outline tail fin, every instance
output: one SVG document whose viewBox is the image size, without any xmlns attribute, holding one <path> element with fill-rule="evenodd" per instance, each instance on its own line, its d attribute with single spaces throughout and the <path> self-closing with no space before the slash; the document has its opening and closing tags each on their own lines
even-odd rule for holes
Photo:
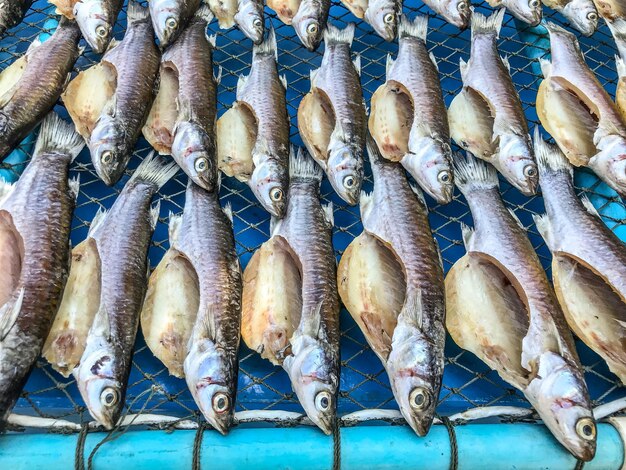
<svg viewBox="0 0 626 470">
<path fill-rule="evenodd" d="M 329 23 L 324 33 L 324 40 L 327 45 L 344 43 L 345 44 L 351 45 L 353 41 L 355 30 L 355 23 L 350 23 L 345 29 L 340 29 L 334 26 Z"/>
<path fill-rule="evenodd" d="M 45 118 L 41 126 L 34 153 L 35 157 L 44 153 L 57 153 L 71 156 L 72 162 L 85 146 L 85 141 L 75 130 L 74 125 L 61 119 L 55 112 L 51 112 Z"/>
<path fill-rule="evenodd" d="M 129 25 L 136 22 L 146 19 L 150 17 L 148 8 L 143 6 L 135 0 L 128 0 L 127 20 Z"/>
<path fill-rule="evenodd" d="M 455 172 L 455 182 L 462 192 L 466 189 L 489 188 L 498 187 L 498 179 L 496 170 L 493 166 L 476 158 L 471 153 L 467 152 L 465 159 L 460 153 L 456 153 L 453 160 Z"/>
<path fill-rule="evenodd" d="M 472 37 L 478 34 L 495 34 L 497 38 L 500 33 L 505 12 L 505 8 L 502 8 L 488 17 L 472 10 L 471 23 L 471 33 Z"/>
<path fill-rule="evenodd" d="M 370 162 L 372 165 L 380 161 L 382 157 L 379 149 L 376 142 L 368 131 L 366 143 L 366 147 Z"/>
<path fill-rule="evenodd" d="M 426 41 L 428 26 L 428 16 L 417 16 L 411 21 L 405 16 L 401 16 L 398 31 L 399 38 L 410 37 L 417 38 L 425 42 Z"/>
<path fill-rule="evenodd" d="M 537 125 L 534 132 L 534 149 L 540 173 L 554 172 L 562 170 L 567 171 L 573 176 L 573 167 L 556 144 L 549 143 L 544 140 Z"/>
<path fill-rule="evenodd" d="M 277 47 L 277 43 L 275 31 L 273 27 L 271 27 L 268 33 L 268 35 L 261 44 L 254 45 L 253 50 L 253 55 L 261 54 L 268 55 L 273 55 L 277 61 L 277 53 L 278 55 Z"/>
<path fill-rule="evenodd" d="M 136 170 L 127 184 L 134 182 L 142 182 L 156 186 L 157 191 L 159 189 L 178 172 L 178 167 L 176 163 L 171 160 L 169 162 L 163 157 L 156 155 L 153 150 L 142 162 Z"/>
<path fill-rule="evenodd" d="M 313 179 L 321 182 L 323 176 L 323 172 L 321 168 L 311 157 L 304 148 L 298 148 L 296 157 L 294 148 L 292 147 L 290 154 L 290 178 Z"/>
<path fill-rule="evenodd" d="M 200 7 L 196 12 L 194 16 L 194 17 L 204 21 L 208 24 L 209 23 L 213 20 L 214 16 L 208 5 L 209 4 L 202 3 Z"/>
</svg>

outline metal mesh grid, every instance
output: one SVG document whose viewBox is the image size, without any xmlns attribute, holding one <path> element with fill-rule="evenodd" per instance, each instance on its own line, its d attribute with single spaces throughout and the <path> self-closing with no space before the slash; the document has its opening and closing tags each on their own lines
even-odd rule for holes
<svg viewBox="0 0 626 470">
<path fill-rule="evenodd" d="M 341 376 L 339 414 L 370 408 L 397 409 L 384 369 L 347 312 L 341 312 Z M 474 356 L 461 350 L 448 338 L 446 349 L 446 367 L 438 412 L 445 415 L 485 405 L 529 406 L 522 396 Z M 126 405 L 128 413 L 159 413 L 184 419 L 201 420 L 200 416 L 184 381 L 169 376 L 162 364 L 152 356 L 139 332 L 137 340 Z M 40 359 L 15 409 L 16 413 L 87 423 L 91 419 L 84 406 L 73 378 L 65 380 Z M 254 409 L 302 411 L 283 370 L 270 364 L 242 344 L 237 411 Z M 291 27 L 284 25 L 268 10 L 269 21 L 276 29 L 279 48 L 279 70 L 286 75 L 289 85 L 287 93 L 292 142 L 301 145 L 295 117 L 300 100 L 309 89 L 309 70 L 320 65 L 322 50 L 311 54 L 300 44 Z M 241 263 L 244 268 L 252 254 L 269 236 L 269 215 L 259 206 L 247 185 L 224 177 L 221 192 L 222 203 L 231 202 L 234 215 L 234 229 Z M 362 56 L 362 82 L 366 103 L 384 79 L 386 55 L 397 53 L 397 44 L 384 42 L 364 23 L 356 20 L 343 6 L 333 5 L 330 22 L 342 27 L 354 20 L 357 24 L 353 50 Z M 430 17 L 428 45 L 438 60 L 446 105 L 461 90 L 458 62 L 469 55 L 469 31 L 462 32 L 437 17 Z M 537 123 L 534 102 L 540 78 L 536 61 L 529 59 L 532 47 L 521 40 L 515 22 L 508 14 L 501 32 L 500 52 L 509 56 L 511 71 L 529 121 Z M 83 151 L 72 167 L 71 175 L 80 175 L 81 186 L 72 231 L 72 244 L 77 244 L 86 236 L 89 223 L 100 206 L 110 207 L 127 178 L 113 188 L 106 187 L 96 176 L 87 151 Z M 213 21 L 209 29 L 217 34 L 217 50 L 213 60 L 224 69 L 219 91 L 218 114 L 222 114 L 234 102 L 237 77 L 248 70 L 251 57 L 251 43 L 237 30 L 221 31 Z M 431 225 L 440 247 L 446 272 L 464 253 L 459 222 L 472 223 L 468 207 L 457 190 L 453 203 L 442 206 L 429 199 Z M 0 70 L 5 68 L 26 49 L 42 30 L 45 21 L 53 15 L 53 8 L 43 0 L 37 0 L 21 25 L 14 28 L 0 43 Z M 613 59 L 615 47 L 607 27 L 603 25 L 592 38 L 581 38 L 581 46 L 591 67 L 610 93 L 614 93 L 617 78 Z M 160 191 L 156 199 L 161 199 L 161 218 L 155 232 L 150 253 L 151 267 L 156 266 L 168 246 L 166 213 L 182 211 L 186 177 L 180 173 Z M 622 396 L 617 379 L 597 355 L 577 342 L 594 405 Z M 505 200 L 528 229 L 530 238 L 544 265 L 549 266 L 550 254 L 533 224 L 532 215 L 544 211 L 541 197 L 526 198 L 502 180 L 501 191 Z M 626 228 L 621 201 L 584 169 L 577 173 L 576 184 L 584 183 L 588 194 L 610 227 L 624 235 Z M 335 208 L 334 245 L 339 258 L 350 241 L 362 231 L 358 208 L 348 207 L 333 192 L 328 182 L 324 181 L 322 191 L 324 202 L 333 201 Z M 150 149 L 142 139 L 128 168 L 134 169 Z M 420 14 L 433 14 L 424 6 L 408 2 L 403 11 L 410 17 Z M 99 59 L 89 52 L 82 55 L 77 64 L 77 71 L 92 65 Z M 122 38 L 126 19 L 123 11 L 115 30 L 117 38 Z M 562 23 L 562 17 L 546 9 L 546 18 Z M 371 175 L 369 171 L 364 189 L 372 190 Z M 489 15 L 489 9 L 478 6 L 476 10 Z M 25 153 L 30 151 L 31 143 L 21 145 Z M 56 110 L 68 118 L 60 103 Z M 19 167 L 3 165 L 10 171 Z"/>
</svg>

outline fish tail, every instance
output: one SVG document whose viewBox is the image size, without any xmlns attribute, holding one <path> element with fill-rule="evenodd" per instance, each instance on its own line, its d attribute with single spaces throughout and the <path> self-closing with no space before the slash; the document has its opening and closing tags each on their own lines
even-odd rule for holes
<svg viewBox="0 0 626 470">
<path fill-rule="evenodd" d="M 211 22 L 213 20 L 214 16 L 208 5 L 209 4 L 203 3 L 200 7 L 196 12 L 194 16 L 199 19 L 206 22 L 207 24 Z"/>
<path fill-rule="evenodd" d="M 153 150 L 142 162 L 136 170 L 129 181 L 129 185 L 132 182 L 141 182 L 155 186 L 157 190 L 159 189 L 178 172 L 178 167 L 176 163 L 172 161 L 168 163 L 163 157 L 156 155 Z"/>
<path fill-rule="evenodd" d="M 128 0 L 127 22 L 130 24 L 149 18 L 149 12 L 148 8 L 143 6 L 138 2 L 134 0 Z"/>
<path fill-rule="evenodd" d="M 562 170 L 568 171 L 573 175 L 573 167 L 562 152 L 557 145 L 548 142 L 544 140 L 537 125 L 534 132 L 534 149 L 540 173 L 554 172 Z"/>
<path fill-rule="evenodd" d="M 399 38 L 408 37 L 413 37 L 421 40 L 422 41 L 426 41 L 428 26 L 428 17 L 421 15 L 416 17 L 412 20 L 410 20 L 405 16 L 401 16 L 398 31 Z"/>
<path fill-rule="evenodd" d="M 102 207 L 100 207 L 93 218 L 88 231 L 88 236 L 94 237 L 93 236 L 100 226 L 102 226 L 103 222 L 105 219 L 108 211 Z"/>
<path fill-rule="evenodd" d="M 270 55 L 274 55 L 277 60 L 277 43 L 275 31 L 272 26 L 269 31 L 267 36 L 261 44 L 254 45 L 253 50 L 253 55 L 261 54 Z"/>
<path fill-rule="evenodd" d="M 55 112 L 51 112 L 45 118 L 41 126 L 34 153 L 35 157 L 44 153 L 56 153 L 66 155 L 70 155 L 73 161 L 85 146 L 85 142 L 81 135 L 75 131 L 74 125 L 61 119 Z"/>
<path fill-rule="evenodd" d="M 311 179 L 321 182 L 323 176 L 323 172 L 321 168 L 309 155 L 304 148 L 300 147 L 297 151 L 297 157 L 293 146 L 290 153 L 290 178 Z"/>
<path fill-rule="evenodd" d="M 455 182 L 461 191 L 471 188 L 479 188 L 486 189 L 498 186 L 498 179 L 496 170 L 493 166 L 474 157 L 471 153 L 467 152 L 465 159 L 460 153 L 456 154 L 453 162 L 455 171 L 454 176 Z"/>
<path fill-rule="evenodd" d="M 498 37 L 501 29 L 505 11 L 504 7 L 488 17 L 476 12 L 472 12 L 471 23 L 471 32 L 472 38 L 478 34 L 494 34 Z"/>
<path fill-rule="evenodd" d="M 354 37 L 355 29 L 355 23 L 350 23 L 345 29 L 340 29 L 336 27 L 329 23 L 324 33 L 324 40 L 327 45 L 338 44 L 347 44 L 351 46 Z"/>
</svg>

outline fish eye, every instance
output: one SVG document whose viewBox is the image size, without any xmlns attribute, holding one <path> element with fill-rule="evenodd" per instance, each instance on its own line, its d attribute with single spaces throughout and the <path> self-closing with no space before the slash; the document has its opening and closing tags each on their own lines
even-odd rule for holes
<svg viewBox="0 0 626 470">
<path fill-rule="evenodd" d="M 95 30 L 97 36 L 101 38 L 105 38 L 107 36 L 108 32 L 107 28 L 103 25 L 99 25 Z"/>
<path fill-rule="evenodd" d="M 460 11 L 465 11 L 467 8 L 467 3 L 463 1 L 462 1 L 457 4 L 457 9 Z"/>
<path fill-rule="evenodd" d="M 217 413 L 223 413 L 229 410 L 230 406 L 230 401 L 229 396 L 222 392 L 217 392 L 212 399 L 212 404 L 213 410 Z"/>
<path fill-rule="evenodd" d="M 536 166 L 531 164 L 524 167 L 523 172 L 525 176 L 529 178 L 533 178 L 537 176 L 537 170 Z"/>
<path fill-rule="evenodd" d="M 255 28 L 259 28 L 263 26 L 263 23 L 261 19 L 259 18 L 258 18 L 253 21 L 253 25 Z"/>
<path fill-rule="evenodd" d="M 393 23 L 395 19 L 395 15 L 392 13 L 388 13 L 383 17 L 383 21 L 387 24 L 391 24 Z"/>
<path fill-rule="evenodd" d="M 356 179 L 354 176 L 348 175 L 350 176 L 346 176 L 343 180 L 343 186 L 347 189 L 353 189 L 356 185 Z"/>
<path fill-rule="evenodd" d="M 331 394 L 327 391 L 320 391 L 315 397 L 315 406 L 318 411 L 323 412 L 330 410 L 331 400 Z"/>
<path fill-rule="evenodd" d="M 587 19 L 590 21 L 594 22 L 598 20 L 598 16 L 597 13 L 592 11 L 587 14 Z"/>
<path fill-rule="evenodd" d="M 167 27 L 171 29 L 175 29 L 178 25 L 178 21 L 173 17 L 168 17 L 165 23 Z"/>
<path fill-rule="evenodd" d="M 596 439 L 596 426 L 593 418 L 586 417 L 578 420 L 576 424 L 576 432 L 582 439 L 590 441 Z"/>
<path fill-rule="evenodd" d="M 100 399 L 102 405 L 104 406 L 111 407 L 117 404 L 119 400 L 119 392 L 115 389 L 111 387 L 107 387 L 101 392 Z"/>
<path fill-rule="evenodd" d="M 201 158 L 196 159 L 194 163 L 194 167 L 197 172 L 202 172 L 206 170 L 208 166 L 208 162 L 207 158 L 203 157 L 199 157 Z"/>
<path fill-rule="evenodd" d="M 281 201 L 283 198 L 283 191 L 279 188 L 273 188 L 270 192 L 270 197 L 272 201 L 277 202 Z"/>
<path fill-rule="evenodd" d="M 409 402 L 411 407 L 415 410 L 423 410 L 429 405 L 430 401 L 430 393 L 425 388 L 421 387 L 415 387 L 411 392 L 409 396 Z"/>
<path fill-rule="evenodd" d="M 540 5 L 540 0 L 530 0 L 529 4 L 528 2 L 529 7 L 534 9 L 539 7 Z"/>
<path fill-rule="evenodd" d="M 317 33 L 319 30 L 319 25 L 318 27 L 317 23 L 310 23 L 307 27 L 306 29 L 307 33 L 312 35 Z"/>
<path fill-rule="evenodd" d="M 449 183 L 451 180 L 451 174 L 448 170 L 444 170 L 440 172 L 439 173 L 437 177 L 439 182 L 444 183 Z"/>
<path fill-rule="evenodd" d="M 101 161 L 103 164 L 107 164 L 111 163 L 113 159 L 113 155 L 112 152 L 107 150 L 108 151 L 103 152 L 101 156 Z"/>
</svg>

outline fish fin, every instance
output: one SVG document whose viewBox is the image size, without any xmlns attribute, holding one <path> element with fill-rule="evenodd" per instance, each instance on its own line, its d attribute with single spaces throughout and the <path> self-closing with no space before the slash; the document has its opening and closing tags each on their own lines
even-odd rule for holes
<svg viewBox="0 0 626 470">
<path fill-rule="evenodd" d="M 499 10 L 489 16 L 488 17 L 475 11 L 472 12 L 471 19 L 471 34 L 472 38 L 478 34 L 490 34 L 495 33 L 496 37 L 499 37 L 506 8 L 500 8 Z"/>
<path fill-rule="evenodd" d="M 284 88 L 286 89 L 288 88 L 288 84 L 287 79 L 285 74 L 279 76 L 279 79 Z"/>
<path fill-rule="evenodd" d="M 324 38 L 325 44 L 329 45 L 338 44 L 347 44 L 351 46 L 353 41 L 355 30 L 355 23 L 349 23 L 344 29 L 340 29 L 337 27 L 329 23 L 324 33 Z"/>
<path fill-rule="evenodd" d="M 40 38 L 38 37 L 34 39 L 28 47 L 25 54 L 28 55 L 29 55 L 40 46 L 42 45 L 42 42 Z"/>
<path fill-rule="evenodd" d="M 203 2 L 197 11 L 195 12 L 194 17 L 200 19 L 204 21 L 208 24 L 213 20 L 214 16 L 210 8 L 207 4 Z M 213 42 L 213 47 L 215 47 L 215 45 Z"/>
<path fill-rule="evenodd" d="M 36 157 L 44 153 L 53 153 L 67 155 L 71 155 L 72 162 L 85 146 L 85 142 L 82 136 L 76 132 L 73 124 L 63 120 L 55 112 L 51 112 L 46 117 L 41 125 L 35 149 L 33 155 Z"/>
<path fill-rule="evenodd" d="M 233 215 L 232 206 L 230 202 L 227 202 L 222 209 L 225 215 L 232 225 L 233 223 Z"/>
<path fill-rule="evenodd" d="M 294 156 L 294 152 L 291 153 L 290 160 L 290 166 L 289 168 L 290 178 L 314 179 L 321 183 L 323 176 L 323 170 L 310 156 L 302 147 L 297 149 L 297 156 Z"/>
<path fill-rule="evenodd" d="M 127 16 L 127 20 L 129 25 L 142 20 L 151 18 L 150 17 L 148 8 L 143 6 L 138 2 L 134 0 L 128 0 Z"/>
<path fill-rule="evenodd" d="M 575 37 L 575 36 L 564 28 L 551 21 L 545 21 L 541 23 L 548 31 L 550 33 L 565 33 L 567 34 Z"/>
<path fill-rule="evenodd" d="M 276 233 L 280 226 L 282 221 L 283 220 L 274 216 L 271 216 L 270 221 L 270 236 L 272 236 Z"/>
<path fill-rule="evenodd" d="M 239 100 L 240 98 L 249 76 L 244 74 L 241 74 L 238 79 L 236 87 L 236 99 Z"/>
<path fill-rule="evenodd" d="M 508 57 L 509 56 L 505 55 L 500 57 L 503 64 L 507 70 L 510 76 L 511 72 L 511 68 Z"/>
<path fill-rule="evenodd" d="M 2 179 L 0 179 L 0 204 L 6 199 L 7 199 L 14 189 L 15 188 L 15 184 L 6 182 Z"/>
<path fill-rule="evenodd" d="M 466 188 L 492 188 L 498 186 L 498 178 L 495 168 L 487 163 L 476 158 L 468 152 L 465 159 L 458 152 L 453 162 L 454 168 L 455 182 L 462 191 Z"/>
<path fill-rule="evenodd" d="M 192 339 L 190 337 L 190 344 L 196 343 L 204 338 L 208 338 L 215 342 L 216 338 L 215 311 L 215 307 L 210 303 L 206 308 L 206 314 L 202 315 L 198 314 L 199 318 L 193 328 Z"/>
<path fill-rule="evenodd" d="M 425 42 L 426 40 L 428 28 L 428 17 L 424 15 L 418 15 L 413 20 L 409 20 L 406 16 L 401 16 L 398 27 L 398 38 L 411 37 L 416 38 Z"/>
<path fill-rule="evenodd" d="M 552 65 L 550 60 L 544 58 L 540 58 L 539 60 L 540 66 L 541 71 L 544 78 L 548 78 L 551 74 L 551 69 Z"/>
<path fill-rule="evenodd" d="M 547 214 L 539 215 L 533 213 L 533 219 L 540 235 L 541 235 L 549 249 L 552 251 L 554 247 L 552 233 L 552 226 L 549 218 Z"/>
<path fill-rule="evenodd" d="M 581 195 L 581 201 L 586 210 L 592 215 L 593 215 L 601 219 L 601 217 L 596 208 L 586 194 Z"/>
<path fill-rule="evenodd" d="M 313 308 L 312 314 L 308 315 L 302 315 L 300 324 L 297 329 L 297 333 L 293 333 L 295 337 L 298 332 L 301 335 L 309 336 L 314 338 L 318 338 L 321 328 L 321 309 L 324 301 L 320 301 L 317 306 Z"/>
<path fill-rule="evenodd" d="M 438 72 L 439 72 L 439 68 L 438 63 L 436 58 L 432 52 L 430 52 L 429 55 L 431 61 L 433 65 L 437 71 Z"/>
<path fill-rule="evenodd" d="M 403 306 L 401 311 L 398 316 L 398 322 L 404 321 L 415 325 L 420 329 L 422 328 L 422 314 L 423 308 L 422 304 L 421 291 L 417 291 L 408 295 Z"/>
<path fill-rule="evenodd" d="M 155 229 L 159 219 L 160 211 L 160 201 L 158 201 L 150 210 L 150 224 L 153 231 Z"/>
<path fill-rule="evenodd" d="M 314 87 L 315 85 L 316 78 L 319 71 L 319 67 L 318 69 L 311 69 L 310 72 L 310 77 L 311 87 Z"/>
<path fill-rule="evenodd" d="M 71 178 L 69 179 L 68 183 L 69 189 L 71 193 L 74 197 L 75 202 L 76 201 L 78 197 L 80 188 L 80 175 L 75 176 L 77 177 Z"/>
<path fill-rule="evenodd" d="M 182 214 L 174 214 L 170 210 L 169 217 L 168 235 L 170 247 L 176 247 L 179 238 L 181 225 L 182 225 Z"/>
<path fill-rule="evenodd" d="M 218 71 L 217 75 L 214 75 L 214 78 L 216 85 L 219 85 L 221 82 L 223 74 L 223 69 L 221 65 L 219 66 L 218 67 Z"/>
<path fill-rule="evenodd" d="M 274 28 L 270 27 L 268 34 L 264 41 L 260 44 L 253 46 L 253 57 L 259 54 L 270 55 L 274 55 L 275 59 L 278 60 L 278 54 L 276 36 Z"/>
<path fill-rule="evenodd" d="M 386 65 L 386 74 L 388 75 L 391 68 L 395 62 L 390 53 L 387 54 Z"/>
<path fill-rule="evenodd" d="M 461 223 L 462 237 L 463 242 L 466 249 L 466 251 L 470 251 L 470 247 L 471 247 L 474 234 L 474 229 L 470 227 L 464 223 Z"/>
<path fill-rule="evenodd" d="M 179 171 L 176 163 L 172 161 L 168 162 L 162 157 L 156 156 L 153 150 L 140 164 L 133 174 L 129 182 L 136 182 L 140 181 L 146 183 L 154 185 L 158 190 Z"/>
<path fill-rule="evenodd" d="M 569 172 L 573 178 L 573 167 L 567 158 L 558 147 L 557 145 L 546 142 L 542 136 L 538 126 L 536 126 L 534 132 L 534 149 L 536 158 L 540 172 L 545 173 L 551 171 L 555 171 L 564 170 Z"/>
<path fill-rule="evenodd" d="M 622 59 L 622 58 L 616 55 L 615 57 L 616 63 L 616 67 L 618 74 L 619 78 L 620 77 L 626 76 L 626 65 Z"/>
<path fill-rule="evenodd" d="M 358 75 L 361 76 L 361 55 L 357 53 L 353 61 L 353 64 Z"/>
<path fill-rule="evenodd" d="M 438 257 L 439 263 L 443 271 L 444 267 L 442 253 L 440 248 L 439 243 L 435 237 L 433 237 L 433 240 Z"/>
<path fill-rule="evenodd" d="M 361 216 L 364 225 L 367 225 L 367 220 L 373 208 L 373 192 L 368 193 L 364 191 L 361 191 L 360 199 L 359 200 Z"/>
<path fill-rule="evenodd" d="M 88 237 L 92 237 L 96 231 L 102 224 L 105 219 L 108 212 L 105 208 L 99 207 L 90 225 L 88 232 Z"/>
<path fill-rule="evenodd" d="M 526 229 L 517 215 L 512 208 L 507 208 L 509 213 L 516 223 L 521 229 L 526 230 Z"/>
<path fill-rule="evenodd" d="M 428 207 L 423 193 L 419 187 L 412 183 L 409 184 L 409 185 L 412 191 L 415 195 L 421 204 L 423 205 L 427 212 L 428 212 Z"/>
<path fill-rule="evenodd" d="M 321 206 L 326 220 L 329 224 L 331 228 L 334 227 L 334 209 L 332 201 L 327 204 L 322 204 Z"/>
<path fill-rule="evenodd" d="M 91 334 L 93 332 L 95 336 L 101 336 L 109 340 L 111 336 L 110 322 L 108 313 L 102 303 L 101 303 L 97 312 L 95 316 L 89 333 Z"/>
<path fill-rule="evenodd" d="M 209 34 L 207 29 L 207 32 L 205 33 L 205 37 L 207 41 L 212 47 L 212 48 L 216 48 L 216 35 L 214 34 Z"/>
<path fill-rule="evenodd" d="M 467 72 L 468 64 L 468 63 L 461 58 L 460 60 L 459 58 L 459 68 L 462 82 L 465 82 L 465 77 Z"/>
<path fill-rule="evenodd" d="M 4 339 L 14 324 L 21 310 L 24 294 L 24 288 L 21 288 L 18 296 L 14 303 L 11 304 L 8 300 L 0 309 L 0 342 Z"/>
</svg>

